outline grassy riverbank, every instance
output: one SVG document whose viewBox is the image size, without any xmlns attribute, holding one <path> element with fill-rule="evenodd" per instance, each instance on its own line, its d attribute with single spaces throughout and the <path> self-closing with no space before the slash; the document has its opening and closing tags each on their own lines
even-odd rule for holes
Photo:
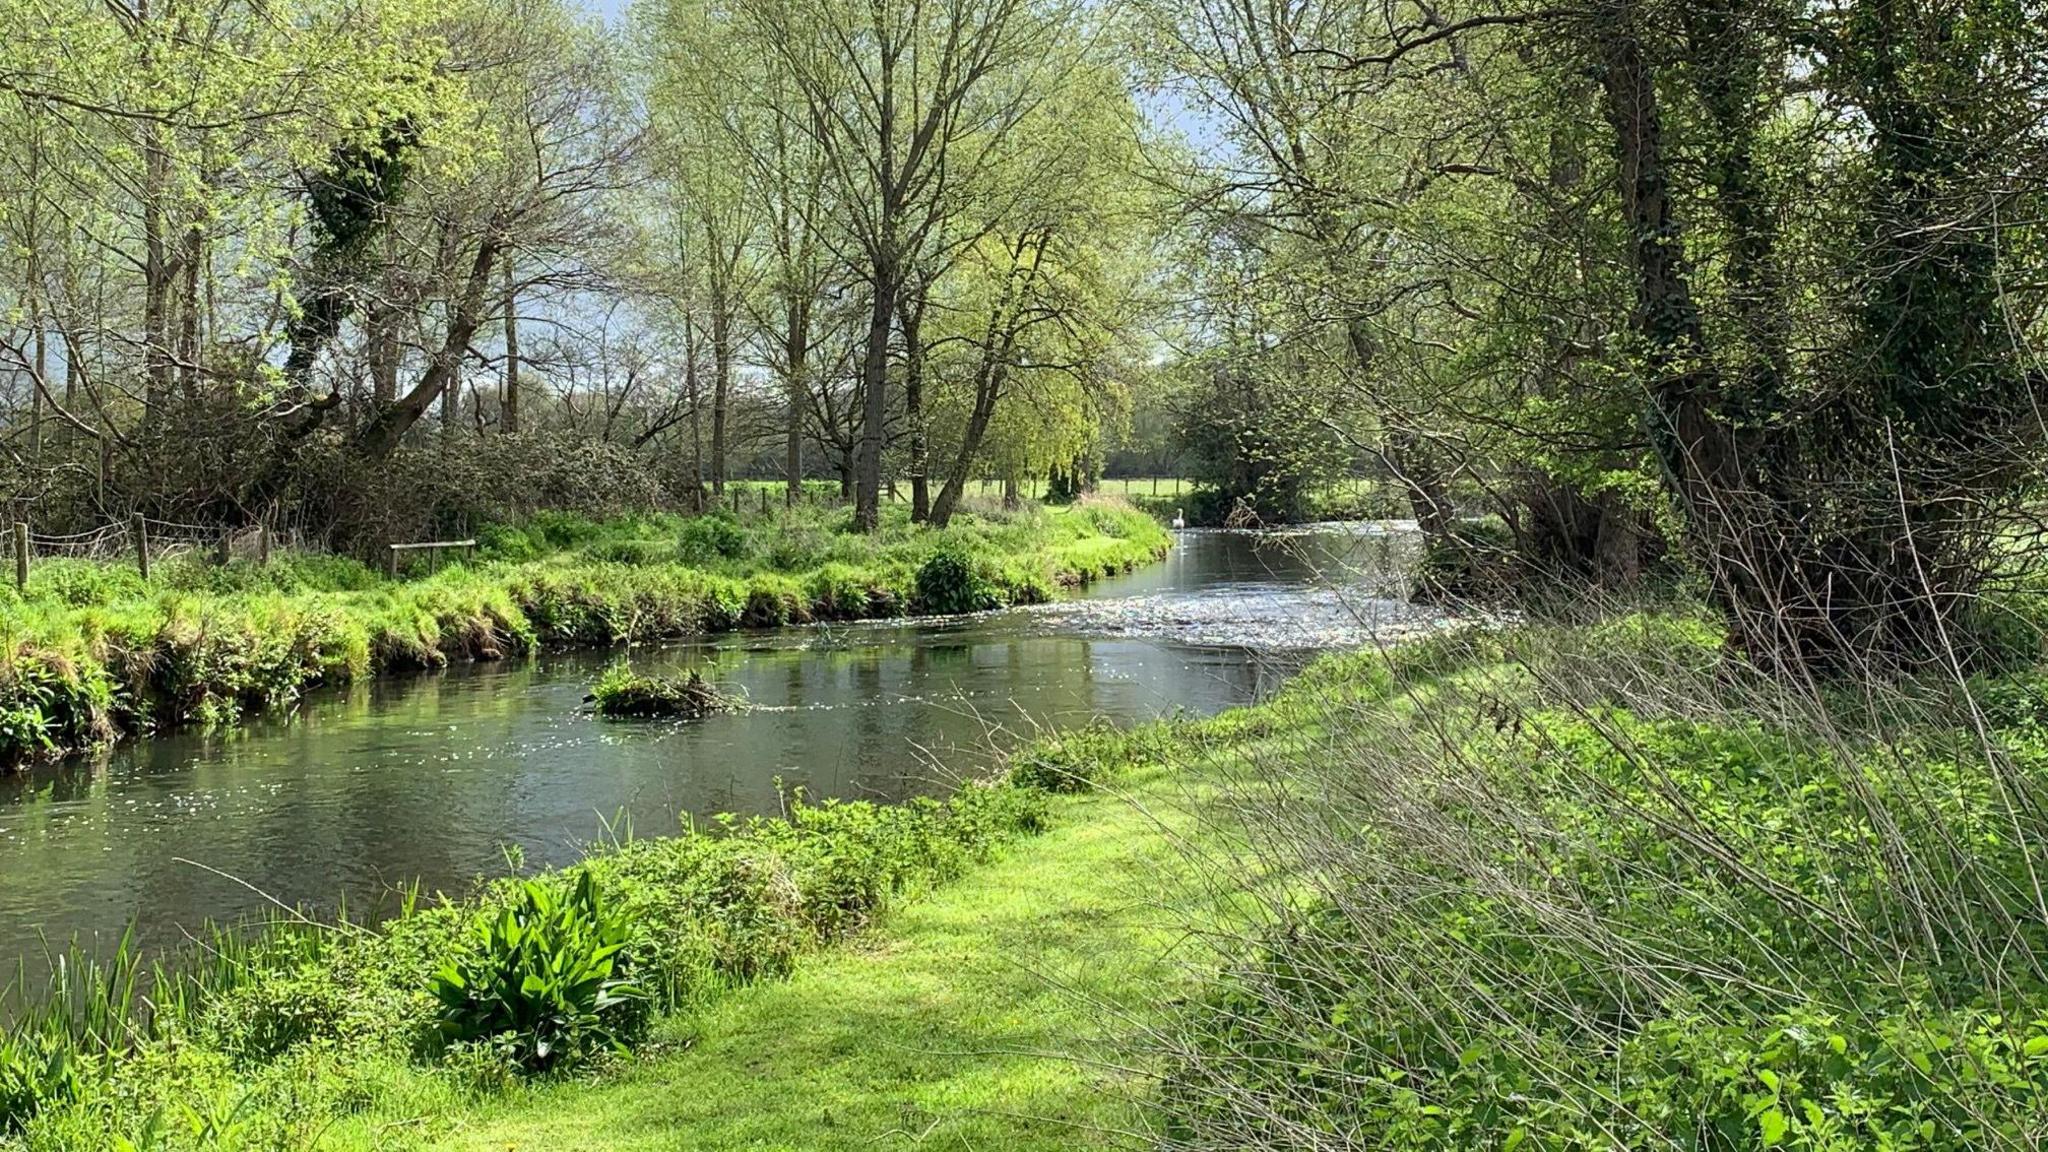
<svg viewBox="0 0 2048 1152">
<path fill-rule="evenodd" d="M 720 1112 L 725 1124 L 784 1132 L 796 1148 L 821 1107 L 859 1131 L 902 1116 L 895 1097 L 868 1094 L 876 1076 L 895 1075 L 937 1115 L 945 1102 L 999 1104 L 1026 1086 L 1064 1104 L 1045 1120 L 1043 1147 L 1073 1118 L 1110 1115 L 1116 1103 L 1092 1098 L 1084 1069 L 1050 1069 L 1025 1052 L 988 1053 L 952 1096 L 916 1047 L 946 1004 L 965 1028 L 1061 1043 L 1077 1040 L 1090 1010 L 1023 987 L 1043 965 L 1093 957 L 1099 990 L 1139 1002 L 1132 948 L 1158 939 L 1155 920 L 1118 901 L 1134 897 L 1126 861 L 1171 855 L 1144 815 L 1104 797 L 1079 795 L 1090 780 L 1162 787 L 1167 729 L 1077 732 L 1019 752 L 1001 777 L 968 785 L 944 802 L 793 804 L 789 817 L 737 821 L 715 832 L 610 846 L 564 872 L 497 881 L 451 903 L 417 907 L 377 929 L 290 924 L 217 937 L 146 981 L 131 967 L 71 967 L 0 1049 L 0 1114 L 20 1147 L 51 1150 L 247 1148 L 406 1147 L 467 1132 L 479 1110 L 515 1127 L 600 1083 L 647 1102 L 674 1091 L 660 1082 L 667 1059 L 708 1043 L 779 1043 L 778 1074 L 805 1078 L 821 1053 L 860 1053 L 873 1063 L 839 1067 L 828 1098 L 786 1099 L 780 1118 L 741 1107 L 768 1097 L 703 1088 L 690 1104 Z M 815 955 L 886 913 L 894 936 L 868 937 L 857 951 Z M 938 986 L 971 975 L 973 988 Z"/>
<path fill-rule="evenodd" d="M 413 579 L 390 580 L 352 561 L 331 557 L 282 557 L 266 568 L 241 560 L 221 567 L 193 560 L 162 564 L 146 584 L 129 565 L 57 561 L 37 564 L 26 594 L 0 593 L 0 765 L 183 724 L 229 722 L 245 712 L 288 706 L 313 686 L 470 659 L 494 659 L 541 647 L 668 639 L 745 627 L 979 610 L 1053 598 L 1060 588 L 1131 568 L 1162 556 L 1170 540 L 1155 521 L 1118 503 L 1093 502 L 1071 508 L 962 515 L 944 531 L 913 526 L 899 508 L 873 536 L 848 532 L 844 512 L 804 507 L 757 519 L 644 517 L 597 523 L 556 516 L 485 531 L 479 560 Z"/>
<path fill-rule="evenodd" d="M 396 1130 L 411 1129 L 422 1146 L 483 1152 L 742 1149 L 858 1150 L 913 1146 L 1055 1151 L 1120 1146 L 1119 1136 L 1144 1123 L 1144 1080 L 1121 1070 L 1140 1028 L 1165 1022 L 1161 997 L 1195 991 L 1185 957 L 1184 924 L 1228 923 L 1228 908 L 1196 896 L 1185 859 L 1167 833 L 1188 828 L 1186 783 L 1154 765 L 1123 776 L 1117 794 L 1065 798 L 1055 806 L 1052 828 L 928 899 L 895 911 L 877 928 L 781 982 L 757 985 L 658 1025 L 642 1060 L 601 1081 L 563 1080 L 480 1098 L 464 1098 L 441 1081 L 422 1082 L 335 1128 L 327 1148 L 375 1150 Z M 1161 882 L 1176 896 L 1157 899 Z"/>
</svg>

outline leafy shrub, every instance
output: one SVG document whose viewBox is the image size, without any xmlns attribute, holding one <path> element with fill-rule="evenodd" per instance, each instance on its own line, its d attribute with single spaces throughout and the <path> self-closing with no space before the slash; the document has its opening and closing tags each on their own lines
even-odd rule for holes
<svg viewBox="0 0 2048 1152">
<path fill-rule="evenodd" d="M 601 541 L 585 547 L 581 554 L 594 561 L 640 566 L 664 563 L 670 559 L 671 550 L 659 541 L 626 539 Z"/>
<path fill-rule="evenodd" d="M 989 610 L 1002 606 L 1002 599 L 996 588 L 980 571 L 973 557 L 960 549 L 948 547 L 935 552 L 918 567 L 915 580 L 915 601 L 919 611 L 947 615 Z"/>
<path fill-rule="evenodd" d="M 678 539 L 677 555 L 681 563 L 701 566 L 741 558 L 747 553 L 748 539 L 745 529 L 727 514 L 720 512 L 694 518 L 684 524 Z"/>
<path fill-rule="evenodd" d="M 545 552 L 545 542 L 537 541 L 523 529 L 512 525 L 494 524 L 481 529 L 477 536 L 480 553 L 487 558 L 515 562 L 526 562 L 537 558 Z"/>
<path fill-rule="evenodd" d="M 601 522 L 573 513 L 554 510 L 543 510 L 534 513 L 525 525 L 525 534 L 540 547 L 561 550 L 578 548 L 595 542 L 605 534 L 607 528 Z"/>
<path fill-rule="evenodd" d="M 647 1022 L 647 994 L 633 978 L 626 949 L 632 930 L 628 919 L 607 902 L 587 869 L 566 884 L 558 879 L 527 881 L 515 903 L 477 919 L 468 951 L 436 972 L 430 987 L 437 1004 L 438 1033 L 446 1045 L 487 1040 L 502 1045 L 517 1067 L 532 1073 L 570 1066 L 601 1048 L 625 1049 Z"/>
<path fill-rule="evenodd" d="M 802 526 L 787 529 L 776 534 L 764 557 L 770 567 L 786 572 L 802 571 L 818 567 L 827 562 L 833 543 L 828 535 L 816 529 Z"/>
<path fill-rule="evenodd" d="M 82 1086 L 75 1056 L 68 1045 L 54 1041 L 39 1032 L 0 1035 L 0 1131 L 14 1131 L 48 1105 L 80 1099 Z"/>
<path fill-rule="evenodd" d="M 1099 721 L 1085 728 L 1060 734 L 1034 743 L 1013 754 L 1009 761 L 1010 778 L 1020 785 L 1057 793 L 1085 791 L 1095 783 L 1128 767 L 1132 762 L 1132 736 L 1105 722 Z"/>
</svg>

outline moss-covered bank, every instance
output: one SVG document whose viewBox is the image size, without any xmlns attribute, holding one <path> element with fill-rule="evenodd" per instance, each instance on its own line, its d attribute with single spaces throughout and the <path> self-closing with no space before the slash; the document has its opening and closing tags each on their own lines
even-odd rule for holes
<svg viewBox="0 0 2048 1152">
<path fill-rule="evenodd" d="M 352 562 L 328 557 L 281 558 L 267 569 L 239 562 L 221 568 L 197 562 L 163 565 L 147 584 L 128 566 L 63 562 L 38 564 L 25 597 L 8 591 L 0 601 L 0 765 L 184 724 L 228 722 L 249 711 L 287 707 L 311 687 L 474 659 L 496 659 L 537 648 L 672 639 L 740 628 L 976 610 L 1051 599 L 1063 588 L 1129 569 L 1162 556 L 1170 539 L 1155 521 L 1118 503 L 1096 502 L 1072 508 L 961 516 L 944 531 L 912 526 L 900 510 L 873 536 L 846 532 L 842 513 L 800 508 L 746 523 L 724 515 L 685 519 L 660 516 L 596 523 L 558 516 L 486 531 L 480 560 L 415 579 L 388 580 Z"/>
</svg>

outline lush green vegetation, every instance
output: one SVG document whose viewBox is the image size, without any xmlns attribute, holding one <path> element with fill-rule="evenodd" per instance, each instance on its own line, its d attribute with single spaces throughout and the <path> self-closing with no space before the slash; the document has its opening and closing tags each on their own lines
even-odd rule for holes
<svg viewBox="0 0 2048 1152">
<path fill-rule="evenodd" d="M 31 1148 L 87 1148 L 156 1126 L 178 1143 L 210 1122 L 257 1146 L 375 1146 L 393 1131 L 480 1148 L 539 1141 L 590 1148 L 746 1140 L 792 1143 L 831 1114 L 818 1146 L 856 1146 L 916 1109 L 934 1129 L 1025 1147 L 1089 1146 L 1052 1116 L 1150 1131 L 1169 1147 L 1630 1148 L 1670 1138 L 1698 1148 L 1940 1148 L 2016 1142 L 2041 1125 L 2048 1050 L 2048 981 L 2025 959 L 2039 946 L 2029 821 L 2004 798 L 2038 786 L 2048 695 L 2028 669 L 1958 685 L 1911 681 L 1883 695 L 1799 694 L 1741 663 L 1708 619 L 1664 614 L 1582 626 L 1467 631 L 1380 654 L 1325 658 L 1268 705 L 1129 733 L 1094 727 L 1049 738 L 1013 758 L 1003 778 L 905 807 L 795 803 L 789 818 L 736 822 L 719 834 L 623 844 L 561 874 L 497 882 L 452 905 L 418 908 L 379 930 L 281 925 L 262 937 L 226 936 L 209 961 L 183 970 L 145 1024 L 120 974 L 83 976 L 11 1040 L 5 1076 Z M 890 918 L 874 946 L 805 965 L 802 958 L 1050 823 L 1058 832 L 927 909 Z M 1211 948 L 1206 991 L 1180 956 L 1170 979 L 1132 980 L 1191 931 Z M 1066 963 L 1098 949 L 1076 992 L 1045 982 L 1036 962 Z M 1086 1072 L 1100 1042 L 1117 1066 L 1164 1076 L 1159 1085 Z M 1097 991 L 1127 1011 L 1108 1033 L 1088 1028 Z M 746 1075 L 766 1071 L 736 1096 L 686 1090 Z M 1005 1093 L 1046 1103 L 1051 1114 L 986 1108 Z M 1080 914 L 1119 893 L 1142 893 L 1125 911 Z M 734 991 L 806 967 L 794 985 Z"/>
<path fill-rule="evenodd" d="M 2048 979 L 2031 959 L 2044 944 L 2035 867 L 2039 822 L 2021 806 L 2042 787 L 2046 695 L 2033 671 L 1958 686 L 1938 681 L 1804 695 L 1727 656 L 1719 628 L 1695 618 L 1629 618 L 1590 628 L 1465 635 L 1375 660 L 1323 664 L 1294 689 L 1288 709 L 1241 719 L 1287 737 L 1245 767 L 1243 827 L 1255 859 L 1294 869 L 1295 883 L 1261 930 L 1222 950 L 1226 974 L 1159 1053 L 1173 1069 L 1158 1108 L 1168 1148 L 1860 1148 L 2020 1147 L 2048 1121 Z"/>
<path fill-rule="evenodd" d="M 227 722 L 246 711 L 288 705 L 311 686 L 467 659 L 494 659 L 539 647 L 658 640 L 747 627 L 972 610 L 1052 599 L 1063 585 L 1084 583 L 1162 556 L 1169 539 L 1154 520 L 1114 503 L 1090 502 L 1073 508 L 969 514 L 942 530 L 911 524 L 899 509 L 876 534 L 847 534 L 840 510 L 799 508 L 762 518 L 645 516 L 599 521 L 553 514 L 485 531 L 479 562 L 393 582 L 339 557 L 279 557 L 269 568 L 238 561 L 221 568 L 198 561 L 160 566 L 146 585 L 131 566 L 50 561 L 35 567 L 26 596 L 0 598 L 0 757 L 10 760 L 180 724 Z"/>
<path fill-rule="evenodd" d="M 705 1004 L 733 986 L 787 974 L 810 952 L 851 932 L 889 904 L 946 881 L 1044 820 L 1047 800 L 1037 790 L 995 781 L 968 785 L 948 800 L 889 806 L 792 801 L 789 818 L 739 821 L 700 834 L 618 844 L 565 873 L 498 881 L 451 903 L 418 906 L 379 928 L 283 924 L 237 941 L 226 963 L 203 954 L 173 962 L 175 996 L 137 995 L 132 963 L 53 981 L 53 995 L 12 1040 L 10 1128 L 26 1126 L 28 1147 L 106 1149 L 127 1138 L 144 1147 L 301 1147 L 417 1061 L 440 1069 L 456 1093 L 500 1087 L 526 1072 L 567 1069 L 638 1043 L 656 1013 Z"/>
<path fill-rule="evenodd" d="M 621 717 L 667 717 L 694 719 L 715 713 L 735 711 L 745 707 L 745 702 L 720 691 L 694 670 L 684 675 L 642 674 L 634 671 L 629 661 L 623 658 L 608 667 L 593 687 L 588 700 L 598 715 Z"/>
<path fill-rule="evenodd" d="M 0 763 L 289 704 L 314 685 L 539 649 L 1023 604 L 1159 554 L 1166 537 L 1138 512 L 1090 500 L 1105 462 L 1187 475 L 1147 510 L 1236 525 L 1404 511 L 1426 539 L 1421 594 L 1573 621 L 1326 664 L 1274 706 L 1182 732 L 1230 744 L 1244 790 L 1205 830 L 1242 849 L 1215 886 L 1264 869 L 1291 879 L 1267 926 L 1216 954 L 1227 975 L 1163 1050 L 1168 1145 L 1216 1147 L 1941 1147 L 2048 1143 L 2043 781 L 2041 471 L 2048 454 L 2048 25 L 2039 0 L 1293 0 L 1276 6 L 1207 0 L 637 0 L 611 24 L 570 0 L 0 0 L 0 477 L 28 588 L 0 594 Z M 372 931 L 283 927 L 151 982 L 125 957 L 61 982 L 50 1008 L 0 1044 L 0 1104 L 57 1144 L 155 1143 L 173 1113 L 195 1141 L 293 1142 L 429 1064 L 442 1087 L 593 1067 L 643 1041 L 652 1016 L 837 937 L 895 892 L 954 876 L 1130 745 L 1091 729 L 943 805 L 810 807 L 718 837 L 633 848 Z M 154 578 L 62 556 L 103 553 L 152 517 L 194 543 L 261 525 L 358 561 L 490 524 L 473 560 L 392 580 L 347 558 L 161 565 Z M 598 694 L 619 708 L 653 707 L 667 690 L 619 672 Z M 1703 613 L 1586 625 L 1667 597 Z"/>
<path fill-rule="evenodd" d="M 545 1078 L 484 1097 L 458 1092 L 445 1076 L 417 1076 L 333 1129 L 325 1146 L 337 1150 L 388 1146 L 399 1127 L 427 1146 L 495 1152 L 546 1148 L 567 1152 L 747 1148 L 856 1152 L 905 1142 L 907 1130 L 931 1145 L 1046 1152 L 1125 1147 L 1146 1122 L 1143 1078 L 1123 1072 L 1144 1028 L 1168 1024 L 1173 994 L 1198 992 L 1194 972 L 1180 963 L 1186 924 L 1228 925 L 1230 906 L 1194 885 L 1195 867 L 1165 831 L 1197 832 L 1188 801 L 1201 799 L 1179 772 L 1140 763 L 1120 773 L 1116 793 L 1062 797 L 1048 831 L 928 899 L 899 908 L 854 942 L 801 967 L 789 981 L 756 983 L 707 1007 L 657 1021 L 636 1062 L 600 1079 Z"/>
</svg>

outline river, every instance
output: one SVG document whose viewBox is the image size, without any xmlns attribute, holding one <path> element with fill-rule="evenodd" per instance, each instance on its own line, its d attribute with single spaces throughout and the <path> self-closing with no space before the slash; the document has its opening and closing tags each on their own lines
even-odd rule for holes
<svg viewBox="0 0 2048 1152">
<path fill-rule="evenodd" d="M 270 899 L 325 911 L 344 898 L 356 914 L 374 914 L 402 884 L 451 893 L 517 859 L 529 866 L 567 863 L 606 835 L 672 833 L 687 814 L 775 811 L 786 788 L 819 797 L 891 799 L 940 790 L 1038 726 L 1143 721 L 1178 709 L 1205 714 L 1259 699 L 1317 649 L 1368 642 L 1430 623 L 1394 595 L 1414 544 L 1403 526 L 1350 525 L 1279 534 L 1185 531 L 1168 559 L 1054 605 L 955 619 L 793 628 L 634 652 L 641 670 L 691 666 L 751 701 L 750 710 L 693 723 L 597 720 L 580 701 L 613 652 L 565 652 L 315 692 L 292 715 L 260 718 L 233 730 L 167 735 L 0 780 L 0 939 L 13 955 L 41 956 L 45 942 L 102 945 L 132 926 L 143 944 L 166 944 L 202 924 L 260 911 Z"/>
</svg>

